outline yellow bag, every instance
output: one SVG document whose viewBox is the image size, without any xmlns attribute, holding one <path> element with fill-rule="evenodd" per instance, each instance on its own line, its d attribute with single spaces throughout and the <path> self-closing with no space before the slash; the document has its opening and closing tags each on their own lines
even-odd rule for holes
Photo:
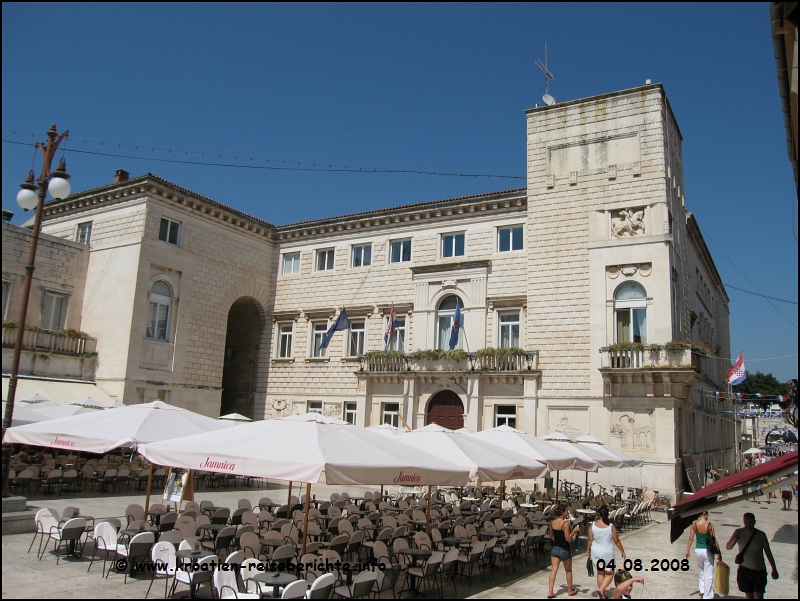
<svg viewBox="0 0 800 601">
<path fill-rule="evenodd" d="M 729 595 L 729 590 L 730 568 L 726 563 L 720 560 L 716 563 L 714 585 L 715 590 L 723 597 Z"/>
</svg>

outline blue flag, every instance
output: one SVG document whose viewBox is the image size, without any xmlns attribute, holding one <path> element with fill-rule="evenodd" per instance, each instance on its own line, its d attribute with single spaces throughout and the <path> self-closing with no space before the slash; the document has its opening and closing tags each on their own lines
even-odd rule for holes
<svg viewBox="0 0 800 601">
<path fill-rule="evenodd" d="M 449 344 L 449 350 L 453 350 L 456 346 L 458 342 L 459 336 L 460 331 L 463 326 L 463 321 L 460 304 L 457 302 L 456 310 L 454 315 L 453 322 Z"/>
<path fill-rule="evenodd" d="M 331 341 L 333 334 L 337 331 L 350 329 L 350 323 L 344 308 L 335 321 L 326 333 L 319 346 L 319 349 L 326 349 Z"/>
</svg>

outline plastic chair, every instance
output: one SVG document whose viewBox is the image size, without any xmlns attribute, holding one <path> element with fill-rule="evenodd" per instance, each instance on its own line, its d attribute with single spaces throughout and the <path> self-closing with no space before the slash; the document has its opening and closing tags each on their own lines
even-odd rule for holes
<svg viewBox="0 0 800 601">
<path fill-rule="evenodd" d="M 214 569 L 213 571 L 212 562 L 219 563 L 218 557 L 214 555 L 208 555 L 196 562 L 199 569 L 195 571 L 192 566 L 187 564 L 185 569 L 176 571 L 171 592 L 173 595 L 178 584 L 184 584 L 189 586 L 190 590 L 190 596 L 194 599 L 196 587 L 204 583 L 212 584 Z"/>
<path fill-rule="evenodd" d="M 36 527 L 35 533 L 28 550 L 29 553 L 38 535 L 40 537 L 39 548 L 37 552 L 38 557 L 41 553 L 42 543 L 46 535 L 49 536 L 52 527 L 57 527 L 59 523 L 59 515 L 58 511 L 50 508 L 42 508 L 37 512 L 35 517 Z"/>
<path fill-rule="evenodd" d="M 325 573 L 314 581 L 309 589 L 305 592 L 305 599 L 328 599 L 335 583 L 335 576 L 329 573 Z"/>
<path fill-rule="evenodd" d="M 152 576 L 145 598 L 148 596 L 156 577 L 165 577 L 165 599 L 167 595 L 170 577 L 174 577 L 177 568 L 176 551 L 173 544 L 162 539 L 151 548 L 151 559 L 154 564 L 153 568 L 151 572 Z"/>
<path fill-rule="evenodd" d="M 95 548 L 87 572 L 89 572 L 93 564 L 95 554 L 99 551 L 104 552 L 102 573 L 104 577 L 106 572 L 105 567 L 106 561 L 108 557 L 108 553 L 113 552 L 116 558 L 118 547 L 118 536 L 116 528 L 108 522 L 101 522 L 95 526 L 94 531 Z"/>
<path fill-rule="evenodd" d="M 50 539 L 55 542 L 54 551 L 57 556 L 57 566 L 60 558 L 58 551 L 62 543 L 69 545 L 79 545 L 81 539 L 85 533 L 86 527 L 86 520 L 82 518 L 72 518 L 65 523 L 63 527 L 55 526 L 51 528 L 50 535 Z M 39 560 L 43 557 L 40 555 Z"/>
<path fill-rule="evenodd" d="M 119 544 L 117 546 L 117 554 L 127 558 L 129 563 L 130 568 L 125 570 L 125 574 L 124 583 L 127 583 L 127 576 L 129 572 L 132 574 L 134 565 L 133 560 L 140 557 L 146 558 L 150 555 L 152 547 L 155 543 L 155 534 L 152 532 L 141 532 L 133 537 L 127 546 Z M 110 568 L 106 576 L 111 573 Z"/>
<path fill-rule="evenodd" d="M 307 581 L 300 579 L 289 584 L 285 587 L 281 596 L 281 599 L 304 599 L 308 588 Z"/>
<path fill-rule="evenodd" d="M 355 578 L 350 586 L 345 585 L 337 587 L 333 590 L 334 594 L 342 598 L 352 599 L 363 598 L 369 596 L 375 583 L 376 575 L 373 571 L 362 571 Z"/>
</svg>

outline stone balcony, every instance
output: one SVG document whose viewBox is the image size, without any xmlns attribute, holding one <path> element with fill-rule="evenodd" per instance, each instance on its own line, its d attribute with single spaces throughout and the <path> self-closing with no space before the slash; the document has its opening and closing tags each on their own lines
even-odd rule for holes
<svg viewBox="0 0 800 601">
<path fill-rule="evenodd" d="M 692 382 L 704 378 L 718 385 L 719 359 L 698 353 L 689 348 L 651 350 L 647 348 L 635 350 L 625 350 L 604 348 L 600 350 L 602 357 L 600 371 L 603 375 L 604 387 L 604 396 L 675 396 L 685 399 Z"/>
<path fill-rule="evenodd" d="M 84 336 L 72 336 L 62 332 L 54 331 L 26 329 L 24 333 L 22 351 L 19 370 L 20 374 L 29 374 L 46 377 L 61 377 L 93 380 L 96 363 L 97 338 Z M 2 329 L 2 368 L 4 373 L 10 372 L 17 333 L 17 328 L 4 325 Z"/>
<path fill-rule="evenodd" d="M 466 353 L 463 358 L 439 358 L 422 356 L 418 354 L 369 356 L 359 356 L 359 371 L 373 373 L 402 372 L 475 372 L 488 373 L 511 372 L 538 372 L 538 351 L 532 350 L 518 355 L 502 357 L 504 356 L 481 355 L 480 353 Z"/>
</svg>

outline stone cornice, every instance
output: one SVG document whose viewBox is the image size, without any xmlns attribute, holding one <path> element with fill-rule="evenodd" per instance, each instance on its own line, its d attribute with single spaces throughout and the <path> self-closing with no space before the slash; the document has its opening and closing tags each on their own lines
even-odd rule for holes
<svg viewBox="0 0 800 601">
<path fill-rule="evenodd" d="M 437 264 L 414 267 L 410 268 L 413 274 L 417 275 L 444 272 L 463 271 L 461 270 L 488 268 L 491 264 L 491 260 L 480 260 L 476 261 L 468 261 L 455 263 Z"/>
<path fill-rule="evenodd" d="M 527 188 L 409 205 L 274 227 L 274 225 L 150 174 L 146 174 L 120 183 L 100 187 L 74 194 L 65 199 L 45 203 L 43 218 L 45 221 L 80 213 L 86 210 L 113 205 L 147 197 L 174 203 L 208 218 L 214 219 L 270 240 L 279 241 L 297 241 L 334 234 L 358 232 L 373 232 L 413 223 L 428 222 L 493 213 L 498 214 L 527 210 Z"/>
</svg>

